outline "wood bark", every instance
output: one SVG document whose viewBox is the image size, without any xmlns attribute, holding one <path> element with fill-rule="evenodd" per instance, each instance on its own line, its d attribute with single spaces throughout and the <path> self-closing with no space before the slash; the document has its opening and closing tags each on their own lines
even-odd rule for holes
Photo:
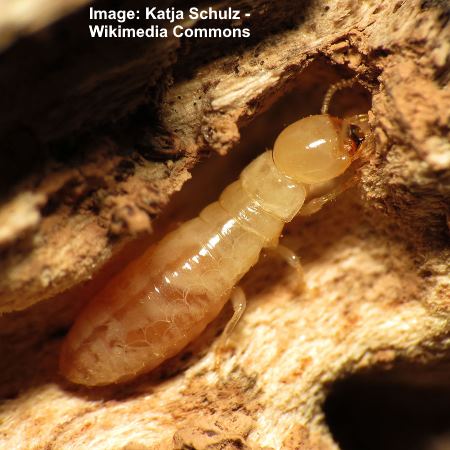
<svg viewBox="0 0 450 450">
<path fill-rule="evenodd" d="M 249 22 L 254 37 L 245 43 L 226 40 L 153 40 L 95 47 L 85 34 L 87 5 L 77 0 L 60 10 L 56 1 L 46 0 L 48 15 L 33 12 L 24 26 L 7 8 L 0 37 L 3 48 L 0 86 L 10 94 L 1 106 L 0 137 L 6 150 L 1 155 L 0 258 L 0 394 L 0 441 L 5 448 L 206 449 L 233 448 L 338 449 L 325 419 L 324 402 L 342 379 L 361 378 L 370 385 L 373 379 L 396 380 L 407 386 L 425 385 L 448 392 L 450 286 L 449 273 L 450 125 L 449 10 L 448 2 L 414 0 L 403 2 L 333 0 L 329 2 L 226 1 L 222 4 L 251 11 Z M 175 223 L 194 214 L 223 188 L 255 154 L 272 145 L 278 131 L 298 117 L 318 112 L 328 84 L 357 74 L 364 86 L 339 93 L 332 107 L 335 114 L 369 111 L 377 143 L 361 170 L 355 187 L 312 217 L 294 220 L 285 230 L 283 241 L 300 255 L 305 269 L 306 288 L 298 294 L 294 275 L 273 256 L 262 260 L 242 281 L 250 305 L 215 370 L 215 338 L 230 316 L 229 308 L 184 352 L 149 375 L 127 385 L 91 390 L 71 386 L 58 375 L 57 362 L 60 342 L 80 305 L 128 260 Z M 140 3 L 127 1 L 126 8 Z"/>
</svg>

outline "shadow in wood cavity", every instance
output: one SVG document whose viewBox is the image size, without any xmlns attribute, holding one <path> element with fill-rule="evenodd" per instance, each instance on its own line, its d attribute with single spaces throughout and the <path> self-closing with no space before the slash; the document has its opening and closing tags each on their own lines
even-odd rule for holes
<svg viewBox="0 0 450 450">
<path fill-rule="evenodd" d="M 356 376 L 335 384 L 324 405 L 326 420 L 334 438 L 342 450 L 450 450 L 450 364 L 432 369 L 415 368 L 402 369 L 402 373 L 390 373 L 374 375 Z"/>
</svg>

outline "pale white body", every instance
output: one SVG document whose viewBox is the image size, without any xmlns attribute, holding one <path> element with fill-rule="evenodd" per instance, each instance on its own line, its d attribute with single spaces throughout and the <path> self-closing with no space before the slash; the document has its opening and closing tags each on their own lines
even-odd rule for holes
<svg viewBox="0 0 450 450">
<path fill-rule="evenodd" d="M 199 335 L 218 314 L 230 297 L 232 290 L 244 274 L 256 263 L 262 248 L 276 247 L 284 225 L 300 212 L 308 214 L 316 211 L 346 188 L 346 183 L 326 194 L 311 200 L 302 209 L 310 184 L 327 182 L 341 176 L 371 139 L 366 114 L 345 119 L 339 119 L 325 114 L 331 97 L 337 89 L 350 86 L 355 80 L 345 80 L 330 88 L 325 99 L 321 115 L 311 116 L 295 122 L 283 130 L 276 140 L 273 152 L 265 152 L 244 169 L 239 179 L 227 187 L 218 200 L 205 208 L 198 217 L 183 224 L 119 273 L 98 293 L 81 313 L 63 344 L 60 364 L 63 374 L 73 382 L 92 386 L 124 381 L 150 370 L 177 353 L 187 344 Z M 299 264 L 284 247 L 280 253 L 299 269 Z M 237 296 L 238 312 L 242 312 L 245 295 L 241 292 Z M 238 319 L 240 314 L 235 315 L 225 331 L 229 332 Z"/>
<path fill-rule="evenodd" d="M 292 219 L 303 205 L 306 195 L 305 185 L 296 182 L 280 173 L 272 160 L 272 152 L 266 152 L 253 161 L 242 173 L 240 178 L 225 189 L 218 200 L 204 209 L 199 216 L 183 224 L 119 273 L 96 297 L 81 314 L 64 344 L 61 359 L 61 368 L 66 377 L 74 382 L 87 385 L 101 385 L 125 380 L 150 370 L 177 353 L 189 342 L 200 334 L 211 320 L 216 317 L 229 298 L 232 289 L 240 279 L 257 261 L 261 250 L 265 247 L 276 246 L 284 224 Z"/>
</svg>

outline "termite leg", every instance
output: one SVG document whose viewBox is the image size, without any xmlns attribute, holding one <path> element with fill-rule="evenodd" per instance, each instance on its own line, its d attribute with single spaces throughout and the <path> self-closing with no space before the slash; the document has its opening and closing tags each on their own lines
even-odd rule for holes
<svg viewBox="0 0 450 450">
<path fill-rule="evenodd" d="M 356 176 L 352 176 L 352 177 L 342 182 L 338 186 L 328 193 L 313 199 L 304 204 L 297 215 L 301 216 L 306 216 L 311 215 L 317 212 L 327 203 L 335 199 L 343 192 L 352 186 L 356 181 Z"/>
<path fill-rule="evenodd" d="M 233 309 L 233 315 L 226 325 L 224 330 L 217 343 L 215 354 L 215 362 L 216 370 L 220 369 L 219 368 L 220 358 L 220 354 L 226 345 L 227 342 L 234 329 L 242 316 L 246 308 L 246 296 L 244 290 L 238 286 L 234 286 L 230 299 Z"/>
<path fill-rule="evenodd" d="M 283 245 L 279 244 L 278 246 L 273 249 L 279 256 L 295 270 L 298 278 L 298 282 L 297 287 L 298 292 L 302 292 L 305 286 L 304 279 L 304 274 L 302 266 L 299 258 L 296 253 L 287 247 Z"/>
<path fill-rule="evenodd" d="M 233 309 L 233 315 L 227 324 L 222 335 L 225 344 L 231 334 L 242 316 L 246 308 L 246 296 L 242 288 L 236 286 L 233 290 L 230 299 Z"/>
</svg>

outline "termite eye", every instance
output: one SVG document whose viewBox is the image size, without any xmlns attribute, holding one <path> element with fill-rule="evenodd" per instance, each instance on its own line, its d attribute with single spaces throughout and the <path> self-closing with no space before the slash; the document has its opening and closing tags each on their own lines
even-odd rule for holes
<svg viewBox="0 0 450 450">
<path fill-rule="evenodd" d="M 342 174 L 351 163 L 351 157 L 343 143 L 343 121 L 332 117 L 326 114 L 307 117 L 295 122 L 283 130 L 278 137 L 274 145 L 273 156 L 276 167 L 284 174 L 298 182 L 310 184 L 328 181 Z"/>
<path fill-rule="evenodd" d="M 365 139 L 365 135 L 362 130 L 361 128 L 356 125 L 352 124 L 350 124 L 348 128 L 348 137 L 359 147 L 364 140 Z"/>
</svg>

